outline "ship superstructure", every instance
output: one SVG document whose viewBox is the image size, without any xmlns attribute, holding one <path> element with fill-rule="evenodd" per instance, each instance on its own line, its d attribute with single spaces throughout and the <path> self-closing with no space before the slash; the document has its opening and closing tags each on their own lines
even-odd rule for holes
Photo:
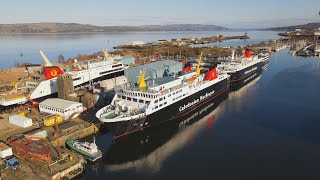
<svg viewBox="0 0 320 180">
<path fill-rule="evenodd" d="M 174 119 L 191 109 L 195 108 L 205 102 L 218 96 L 228 90 L 228 79 L 229 75 L 225 74 L 221 74 L 217 71 L 216 66 L 212 66 L 207 72 L 200 72 L 200 64 L 201 58 L 199 58 L 198 65 L 195 72 L 189 72 L 184 75 L 176 76 L 175 75 L 152 80 L 148 83 L 145 82 L 144 72 L 140 72 L 139 82 L 138 86 L 133 84 L 126 84 L 115 88 L 116 94 L 111 104 L 99 110 L 96 115 L 100 120 L 101 122 L 106 123 L 106 127 L 110 129 L 114 134 L 115 137 L 119 137 L 135 131 L 137 131 L 147 127 L 157 125 L 165 121 Z"/>
<path fill-rule="evenodd" d="M 109 56 L 107 52 L 104 51 L 104 59 L 102 60 L 94 59 L 96 60 L 83 61 L 79 62 L 75 59 L 72 67 L 68 67 L 64 69 L 57 66 L 53 66 L 41 50 L 40 54 L 46 63 L 43 65 L 38 65 L 26 66 L 28 73 L 28 77 L 22 79 L 14 84 L 11 90 L 0 94 L 0 105 L 7 106 L 17 104 L 23 104 L 29 100 L 36 99 L 47 96 L 57 93 L 57 76 L 65 73 L 71 75 L 73 80 L 73 85 L 76 90 L 82 89 L 89 85 L 94 85 L 100 82 L 100 81 L 120 76 L 124 74 L 124 65 L 120 62 L 113 60 L 120 57 L 113 57 Z"/>
</svg>

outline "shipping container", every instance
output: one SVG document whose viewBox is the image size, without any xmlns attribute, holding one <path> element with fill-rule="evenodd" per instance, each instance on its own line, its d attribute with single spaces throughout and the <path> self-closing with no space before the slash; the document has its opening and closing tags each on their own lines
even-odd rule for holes
<svg viewBox="0 0 320 180">
<path fill-rule="evenodd" d="M 56 124 L 57 123 L 61 123 L 63 119 L 61 115 L 52 115 L 54 116 L 50 116 L 43 119 L 45 127 L 46 126 L 52 126 Z"/>
</svg>

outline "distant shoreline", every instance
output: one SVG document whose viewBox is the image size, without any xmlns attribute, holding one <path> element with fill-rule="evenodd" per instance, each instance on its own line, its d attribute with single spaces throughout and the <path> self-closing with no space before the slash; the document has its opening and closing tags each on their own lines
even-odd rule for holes
<svg viewBox="0 0 320 180">
<path fill-rule="evenodd" d="M 228 30 L 228 28 L 220 26 L 215 25 L 195 24 L 181 24 L 159 25 L 154 25 L 132 26 L 96 26 L 88 24 L 66 23 L 61 23 L 49 22 L 47 23 L 34 23 L 12 24 L 0 24 L 0 34 L 58 34 L 62 33 L 64 34 L 68 33 L 72 34 L 77 33 L 112 33 L 129 32 L 164 31 L 209 31 L 224 30 Z"/>
</svg>

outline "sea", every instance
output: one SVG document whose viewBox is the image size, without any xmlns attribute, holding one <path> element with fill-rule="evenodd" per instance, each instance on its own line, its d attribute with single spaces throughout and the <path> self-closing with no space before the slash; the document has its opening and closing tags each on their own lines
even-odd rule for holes
<svg viewBox="0 0 320 180">
<path fill-rule="evenodd" d="M 95 163 L 88 163 L 84 172 L 78 179 L 189 179 L 245 180 L 256 179 L 262 180 L 279 179 L 299 180 L 304 179 L 320 179 L 320 130 L 320 59 L 311 57 L 306 58 L 290 56 L 288 48 L 270 55 L 268 66 L 265 70 L 240 84 L 238 88 L 222 95 L 216 100 L 205 104 L 201 107 L 191 112 L 189 117 L 185 119 L 178 119 L 114 140 L 112 134 L 103 128 L 96 136 L 97 144 L 103 152 L 103 158 Z M 272 40 L 277 38 L 277 32 L 269 31 L 220 31 L 216 32 L 136 32 L 101 34 L 61 34 L 11 35 L 0 36 L 0 68 L 12 67 L 15 61 L 28 61 L 34 63 L 43 63 L 36 50 L 42 49 L 53 62 L 59 54 L 63 54 L 66 58 L 71 58 L 79 54 L 87 54 L 99 51 L 103 48 L 111 50 L 113 46 L 124 44 L 134 41 L 150 42 L 159 39 L 165 39 L 181 37 L 197 37 L 223 34 L 228 35 L 241 35 L 247 32 L 251 39 L 247 40 L 235 40 L 212 44 L 219 46 L 236 46 Z M 92 141 L 92 136 L 85 140 Z"/>
</svg>

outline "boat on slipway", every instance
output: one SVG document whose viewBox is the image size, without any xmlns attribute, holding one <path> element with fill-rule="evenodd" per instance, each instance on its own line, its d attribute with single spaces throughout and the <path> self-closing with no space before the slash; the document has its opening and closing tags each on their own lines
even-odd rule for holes
<svg viewBox="0 0 320 180">
<path fill-rule="evenodd" d="M 57 76 L 64 74 L 70 74 L 73 81 L 73 85 L 75 90 L 81 89 L 87 86 L 96 84 L 104 80 L 113 78 L 124 75 L 124 70 L 125 68 L 122 62 L 120 61 L 121 57 L 110 56 L 105 50 L 104 53 L 104 60 L 97 59 L 78 62 L 75 58 L 72 68 L 62 68 L 54 65 L 50 62 L 42 51 L 39 51 L 45 63 L 44 65 L 27 65 L 26 68 L 28 72 L 28 77 L 24 78 L 17 82 L 11 83 L 9 87 L 3 88 L 7 90 L 0 93 L 0 106 L 7 106 L 26 103 L 28 101 L 33 100 L 52 95 L 57 93 Z"/>
<path fill-rule="evenodd" d="M 93 143 L 77 141 L 78 140 L 67 140 L 66 143 L 69 148 L 74 151 L 83 156 L 85 159 L 90 161 L 93 162 L 101 158 L 102 157 L 102 153 L 98 148 L 98 147 L 95 142 L 95 138 L 93 142 Z"/>
<path fill-rule="evenodd" d="M 155 126 L 167 121 L 176 119 L 193 109 L 198 107 L 205 103 L 218 97 L 228 90 L 228 85 L 229 75 L 220 73 L 215 65 L 206 71 L 200 71 L 201 53 L 195 73 L 189 67 L 187 72 L 179 76 L 174 75 L 156 79 L 145 82 L 144 71 L 140 72 L 139 81 L 138 85 L 132 84 L 127 84 L 119 86 L 115 88 L 115 95 L 110 105 L 107 106 L 101 109 L 96 113 L 96 117 L 103 123 L 104 123 L 106 128 L 113 132 L 114 137 L 117 138 L 141 130 L 148 127 Z"/>
</svg>

